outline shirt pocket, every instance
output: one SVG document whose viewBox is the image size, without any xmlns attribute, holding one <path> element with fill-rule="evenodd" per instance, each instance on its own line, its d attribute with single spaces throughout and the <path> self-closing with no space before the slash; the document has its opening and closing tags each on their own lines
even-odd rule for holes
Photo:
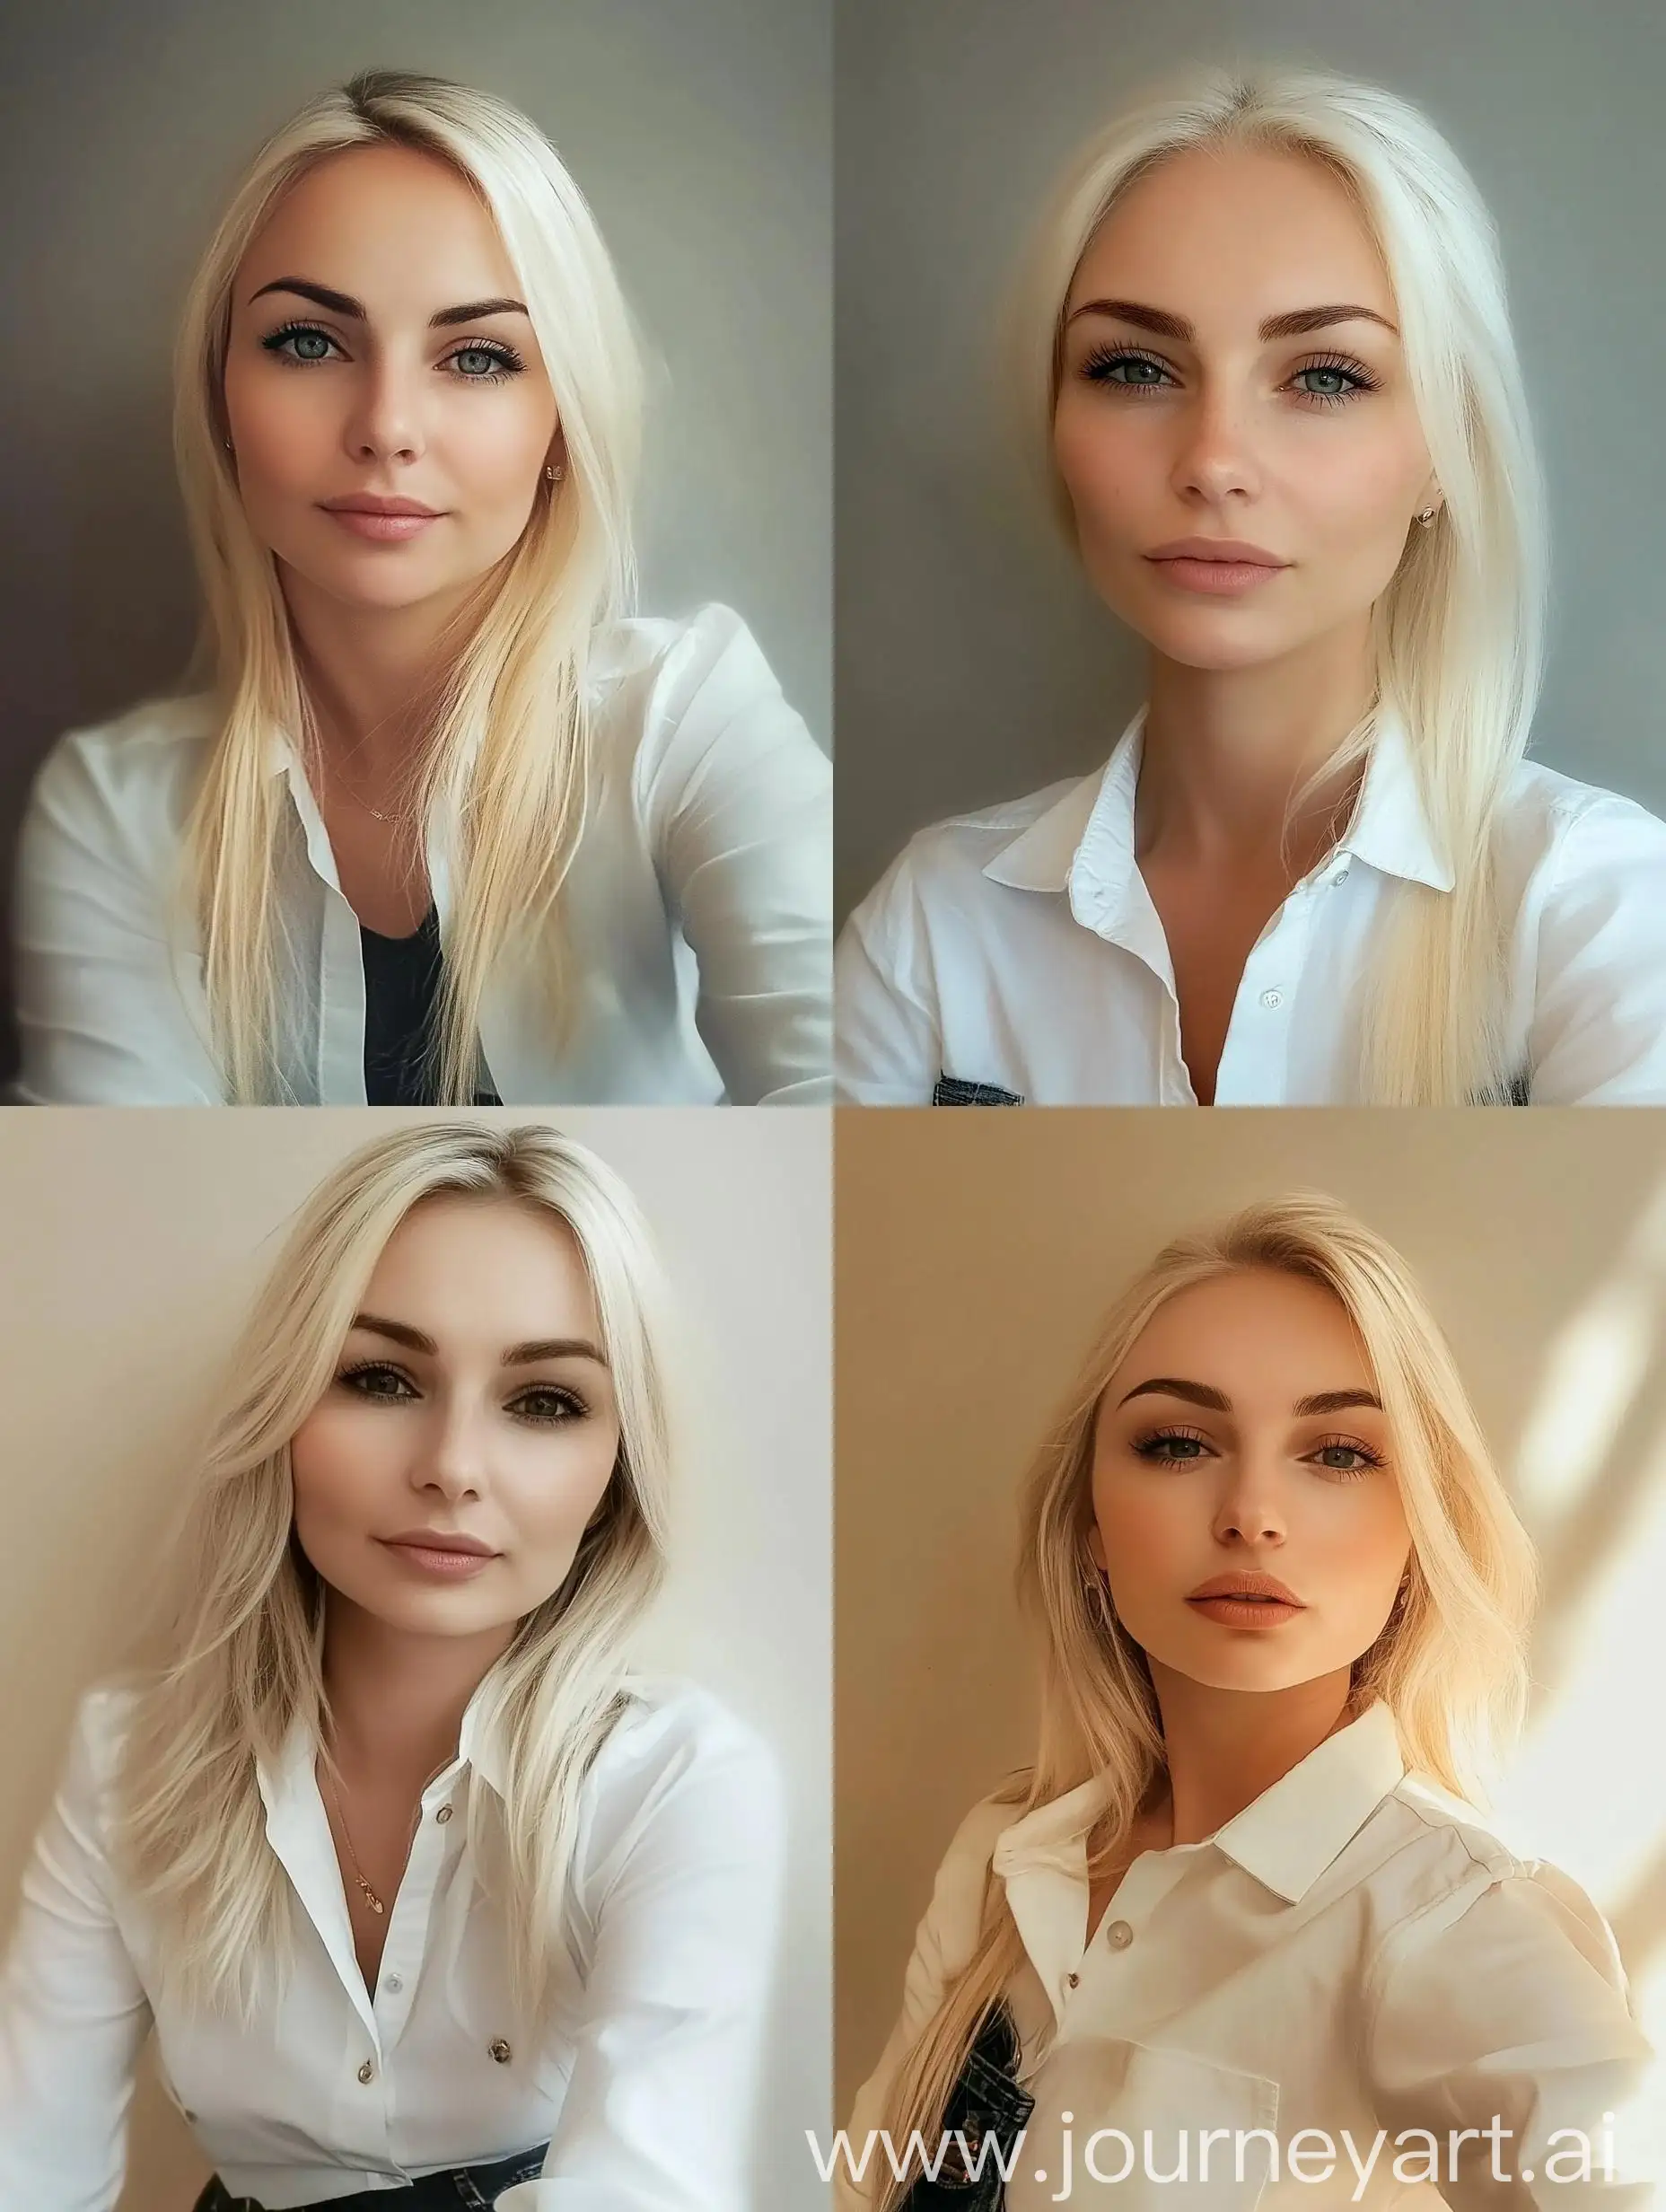
<svg viewBox="0 0 1666 2212">
<path fill-rule="evenodd" d="M 1092 2053 L 1102 2060 L 1097 2094 L 1085 2079 L 1071 2084 L 1074 2094 L 1060 2100 L 1049 2086 L 1049 2102 L 1073 2109 L 1074 2190 L 1084 2205 L 1114 2204 L 1118 2212 L 1253 2212 L 1268 2190 L 1280 2099 L 1278 2082 L 1182 2050 L 1109 2040 L 1069 2045 L 1078 2067 Z M 1102 2085 L 1108 2074 L 1117 2085 L 1106 2095 Z"/>
</svg>

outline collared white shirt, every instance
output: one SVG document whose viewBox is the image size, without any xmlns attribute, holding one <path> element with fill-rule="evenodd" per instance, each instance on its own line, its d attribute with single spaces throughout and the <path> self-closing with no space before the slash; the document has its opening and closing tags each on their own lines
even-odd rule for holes
<svg viewBox="0 0 1666 2212">
<path fill-rule="evenodd" d="M 830 1053 L 830 769 L 738 615 L 712 604 L 687 621 L 627 620 L 599 639 L 592 669 L 597 768 L 590 816 L 563 894 L 574 1001 L 569 1040 L 557 1051 L 536 991 L 489 988 L 480 1028 L 488 1084 L 505 1103 L 826 1102 Z M 209 1047 L 198 937 L 178 917 L 183 831 L 215 727 L 207 697 L 141 705 L 115 722 L 62 738 L 39 774 L 20 846 L 15 936 L 24 1102 L 223 1103 L 224 1083 Z M 271 773 L 284 777 L 290 801 L 277 887 L 294 977 L 282 1068 L 296 1103 L 364 1104 L 364 985 L 359 923 L 341 891 L 329 838 L 300 757 L 287 737 L 274 736 Z M 443 939 L 450 910 L 450 829 L 436 821 L 428 826 L 428 869 Z"/>
<path fill-rule="evenodd" d="M 777 1927 L 784 1851 L 781 1786 L 774 1757 L 752 1730 L 703 1689 L 664 1680 L 628 1678 L 635 1701 L 608 1737 L 583 1784 L 574 1877 L 557 1909 L 566 1961 L 546 2046 L 536 2050 L 511 2025 L 502 1922 L 478 1889 L 465 1840 L 467 1792 L 501 1788 L 503 1750 L 492 1724 L 490 1675 L 468 1708 L 456 1760 L 425 1788 L 408 1867 L 392 1907 L 374 1995 L 356 1962 L 342 1877 L 314 1771 L 316 1742 L 298 1728 L 274 1770 L 259 1773 L 268 1840 L 293 1887 L 297 1959 L 286 1993 L 260 2005 L 250 2028 L 156 2005 L 153 2018 L 163 2082 L 229 2190 L 278 2208 L 392 2188 L 441 2168 L 495 2161 L 550 2142 L 543 2176 L 501 2194 L 497 2212 L 738 2212 L 751 2202 L 746 2179 Z M 14 2212 L 110 2212 L 121 2190 L 127 2114 L 136 2059 L 153 2015 L 156 1952 L 144 1905 L 124 1891 L 110 1863 L 109 1795 L 127 1693 L 101 1690 L 84 1699 L 65 1778 L 25 1875 L 22 1915 L 0 1983 L 0 2205 Z"/>
<path fill-rule="evenodd" d="M 853 1104 L 928 1104 L 941 1076 L 1039 1104 L 1196 1104 L 1182 1054 L 1179 1006 L 1167 938 L 1135 856 L 1135 811 L 1145 709 L 1132 719 L 1103 770 L 920 831 L 846 923 L 837 954 L 837 1097 Z M 1511 923 L 1505 1040 L 1533 1103 L 1666 1103 L 1666 825 L 1633 803 L 1530 762 L 1518 765 L 1500 808 L 1495 838 L 1500 906 Z M 1382 714 L 1351 825 L 1340 844 L 1291 891 L 1250 951 L 1234 1001 L 1214 1091 L 1218 1104 L 1363 1104 L 1358 1054 L 1378 944 L 1412 884 L 1450 892 L 1454 878 L 1434 848 L 1416 794 L 1403 723 Z"/>
<path fill-rule="evenodd" d="M 1642 2128 L 1659 2087 L 1608 1925 L 1577 1884 L 1547 1863 L 1519 1859 L 1459 1801 L 1405 1769 L 1390 1710 L 1379 1703 L 1324 1742 L 1208 1839 L 1137 1856 L 1087 1940 L 1086 1839 L 1107 1800 L 1099 1777 L 1014 1821 L 1013 1805 L 984 1800 L 962 1823 L 942 1865 L 907 1973 L 903 2014 L 875 2072 L 859 2093 L 847 2135 L 858 2149 L 881 2116 L 900 2057 L 974 1947 L 988 1875 L 1001 1881 L 1027 1957 L 1007 1998 L 1022 2046 L 1018 2076 L 1035 2102 L 1005 2212 L 1039 2212 L 1059 2202 L 1136 2212 L 1209 2206 L 1223 2212 L 1293 2212 L 1293 2208 L 1454 2206 L 1460 2212 L 1631 2212 L 1656 2202 L 1650 2181 L 1618 2178 L 1647 2167 Z M 1600 2163 L 1604 2112 L 1614 2113 L 1614 2187 L 1545 2179 L 1546 2144 L 1559 2128 L 1583 2128 Z M 1127 2180 L 1097 2184 L 1085 2169 L 1083 2147 L 1097 2129 L 1121 2129 L 1135 2147 Z M 1502 2184 L 1490 2181 L 1491 2142 L 1459 2144 L 1453 2180 L 1449 2130 L 1486 2127 L 1499 2114 Z M 1438 2139 L 1440 2193 L 1424 2184 L 1425 2146 L 1400 2131 L 1430 2129 Z M 1102 2174 L 1116 2175 L 1127 2155 L 1109 2138 L 1092 2155 Z M 1207 2179 L 1199 2181 L 1200 2129 L 1232 2131 L 1212 2147 Z M 1180 2130 L 1188 2135 L 1188 2187 L 1148 2178 L 1177 2172 Z M 835 2195 L 843 2208 L 873 2200 L 846 2176 Z M 1256 2128 L 1274 2132 L 1279 2169 L 1249 2136 Z M 1301 2129 L 1325 2130 L 1335 2166 L 1327 2186 L 1323 2147 Z M 1065 2189 L 1065 2113 L 1071 2114 L 1071 2195 Z M 1234 2137 L 1247 2136 L 1240 2180 Z"/>
</svg>

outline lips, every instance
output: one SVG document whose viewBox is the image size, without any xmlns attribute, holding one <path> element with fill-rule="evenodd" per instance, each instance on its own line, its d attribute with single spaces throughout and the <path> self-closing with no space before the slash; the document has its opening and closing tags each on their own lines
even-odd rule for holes
<svg viewBox="0 0 1666 2212">
<path fill-rule="evenodd" d="M 350 496 L 321 503 L 329 512 L 360 514 L 376 515 L 399 515 L 434 519 L 440 511 L 430 509 L 422 503 L 404 497 L 385 497 L 368 494 Z"/>
<path fill-rule="evenodd" d="M 1259 1602 L 1302 1609 L 1302 1602 L 1285 1585 L 1271 1576 L 1251 1571 L 1235 1571 L 1213 1577 L 1188 1593 L 1188 1602 L 1220 1600 Z"/>
<path fill-rule="evenodd" d="M 1144 556 L 1153 561 L 1181 559 L 1232 566 L 1258 566 L 1275 569 L 1289 565 L 1266 549 L 1241 540 L 1191 538 L 1163 544 Z"/>
</svg>

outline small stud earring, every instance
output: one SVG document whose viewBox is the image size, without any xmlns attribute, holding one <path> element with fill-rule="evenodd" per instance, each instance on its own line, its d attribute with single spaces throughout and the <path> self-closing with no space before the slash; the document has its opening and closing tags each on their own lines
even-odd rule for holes
<svg viewBox="0 0 1666 2212">
<path fill-rule="evenodd" d="M 559 483 L 564 479 L 566 472 L 564 464 L 557 463 L 546 466 L 545 473 L 547 479 L 553 483 Z"/>
<path fill-rule="evenodd" d="M 1426 528 L 1433 524 L 1437 512 L 1436 508 L 1430 508 L 1417 513 L 1416 519 L 1421 525 Z"/>
<path fill-rule="evenodd" d="M 232 441 L 228 438 L 224 438 L 222 443 L 228 452 L 233 451 Z"/>
</svg>

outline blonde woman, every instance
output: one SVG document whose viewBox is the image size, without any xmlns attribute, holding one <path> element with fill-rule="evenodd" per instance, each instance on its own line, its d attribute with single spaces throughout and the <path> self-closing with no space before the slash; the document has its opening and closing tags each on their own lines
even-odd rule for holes
<svg viewBox="0 0 1666 2212">
<path fill-rule="evenodd" d="M 0 1994 L 0 2204 L 62 2212 L 116 2205 L 136 2057 L 153 2026 L 164 2082 L 216 2172 L 197 2212 L 338 2208 L 394 2186 L 402 2208 L 727 2212 L 751 2201 L 745 2173 L 776 1929 L 782 1842 L 776 1768 L 759 1739 L 706 1691 L 631 1672 L 628 1642 L 663 1572 L 669 1435 L 657 1264 L 631 1195 L 595 1156 L 546 1129 L 415 1126 L 366 1147 L 330 1175 L 301 1217 L 246 1330 L 191 1503 L 164 1662 L 84 1701 L 61 1792 L 38 1842 Z"/>
<path fill-rule="evenodd" d="M 190 285 L 176 353 L 175 449 L 207 615 L 189 691 L 63 739 L 39 775 L 22 843 L 16 936 L 24 1100 L 102 1103 L 796 1101 L 825 1096 L 830 1049 L 829 769 L 739 618 L 715 604 L 682 621 L 630 619 L 632 500 L 642 383 L 630 320 L 591 210 L 540 131 L 502 99 L 430 77 L 373 71 L 315 100 L 265 145 L 235 192 Z"/>
<path fill-rule="evenodd" d="M 1270 1202 L 1165 1249 L 1117 1304 L 1024 1492 L 1020 1585 L 1041 1630 L 1043 1696 L 1035 1764 L 971 1811 L 949 1846 L 908 1971 L 901 2018 L 856 2103 L 839 2193 L 844 2205 L 1030 2211 L 1063 2202 L 1129 2207 L 1449 2204 L 1468 2212 L 1652 2203 L 1645 2188 L 1575 2178 L 1580 2129 L 1593 2164 L 1624 2172 L 1627 2103 L 1640 2113 L 1647 2048 L 1633 2020 L 1611 1934 L 1591 1901 L 1557 1869 L 1514 1856 L 1460 1794 L 1521 1708 L 1534 1564 L 1442 1336 L 1399 1256 L 1328 1199 Z M 900 2179 L 916 2130 L 937 2178 Z"/>
<path fill-rule="evenodd" d="M 1539 687 L 1548 558 L 1542 494 L 1491 219 L 1459 158 L 1425 115 L 1390 92 L 1307 68 L 1200 69 L 1127 105 L 1070 171 L 1037 246 L 1020 321 L 1030 441 L 1092 589 L 1146 644 L 1146 699 L 1098 771 L 921 831 L 850 919 L 837 960 L 838 1094 L 869 1103 L 1554 1103 L 1666 1102 L 1666 827 L 1635 804 L 1522 759 Z"/>
</svg>

